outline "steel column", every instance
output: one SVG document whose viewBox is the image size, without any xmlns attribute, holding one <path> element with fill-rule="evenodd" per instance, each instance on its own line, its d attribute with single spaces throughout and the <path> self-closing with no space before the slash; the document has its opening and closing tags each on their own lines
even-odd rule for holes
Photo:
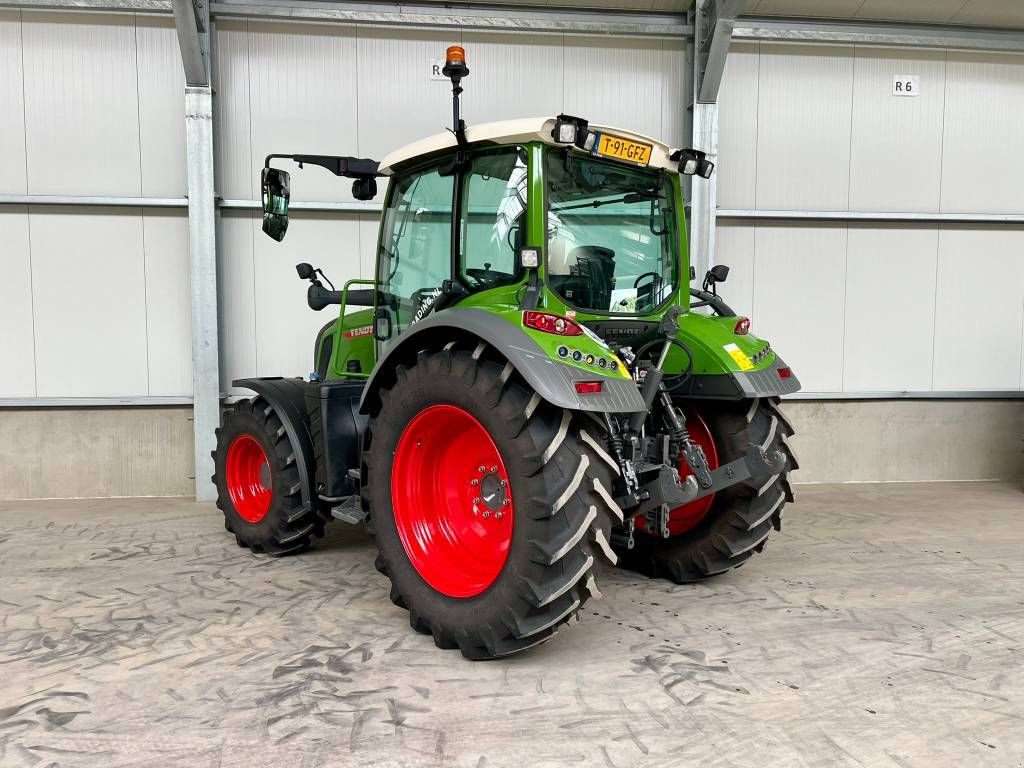
<svg viewBox="0 0 1024 768">
<path fill-rule="evenodd" d="M 185 97 L 189 236 L 191 287 L 194 432 L 196 499 L 202 502 L 215 499 L 215 489 L 210 479 L 213 473 L 212 451 L 215 446 L 215 429 L 220 425 L 220 392 L 218 326 L 217 254 L 215 229 L 214 159 L 212 90 L 208 87 L 187 87 Z"/>
</svg>

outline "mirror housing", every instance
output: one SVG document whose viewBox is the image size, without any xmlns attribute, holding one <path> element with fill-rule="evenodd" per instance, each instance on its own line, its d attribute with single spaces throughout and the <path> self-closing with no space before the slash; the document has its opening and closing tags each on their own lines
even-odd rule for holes
<svg viewBox="0 0 1024 768">
<path fill-rule="evenodd" d="M 263 168 L 261 178 L 262 201 L 264 214 L 262 228 L 267 235 L 276 241 L 282 241 L 287 231 L 288 225 L 288 211 L 290 196 L 290 176 L 287 172 L 267 166 Z"/>
</svg>

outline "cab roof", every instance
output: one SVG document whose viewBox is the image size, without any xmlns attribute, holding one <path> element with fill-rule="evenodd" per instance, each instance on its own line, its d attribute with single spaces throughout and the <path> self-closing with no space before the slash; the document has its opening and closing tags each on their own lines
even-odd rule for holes
<svg viewBox="0 0 1024 768">
<path fill-rule="evenodd" d="M 556 119 L 552 117 L 536 117 L 471 125 L 466 128 L 466 138 L 469 143 L 483 142 L 501 145 L 541 142 L 554 146 L 565 146 L 554 141 L 552 134 Z M 421 156 L 457 146 L 455 135 L 449 130 L 404 146 L 386 155 L 380 163 L 378 172 L 382 175 L 392 175 L 396 166 Z M 627 130 L 590 123 L 589 129 L 612 134 L 652 145 L 652 152 L 648 167 L 661 168 L 677 172 L 678 164 L 668 159 L 672 150 L 666 145 L 652 138 Z"/>
</svg>

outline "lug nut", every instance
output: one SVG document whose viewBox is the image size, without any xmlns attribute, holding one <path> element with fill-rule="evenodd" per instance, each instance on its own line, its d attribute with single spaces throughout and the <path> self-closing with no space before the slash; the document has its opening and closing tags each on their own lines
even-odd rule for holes
<svg viewBox="0 0 1024 768">
<path fill-rule="evenodd" d="M 493 473 L 497 471 L 497 467 L 495 466 L 491 466 L 489 471 Z"/>
<path fill-rule="evenodd" d="M 483 513 L 483 518 L 487 519 L 488 518 L 490 517 L 490 512 L 486 510 L 484 510 Z"/>
<path fill-rule="evenodd" d="M 500 480 L 500 487 L 504 488 L 505 487 L 507 486 L 507 481 L 503 480 Z"/>
<path fill-rule="evenodd" d="M 475 505 L 479 505 L 481 501 L 482 500 L 478 497 L 476 497 L 475 499 L 474 497 L 473 504 Z"/>
<path fill-rule="evenodd" d="M 479 485 L 479 480 L 474 478 L 474 479 L 471 480 L 471 484 L 472 486 L 476 486 Z"/>
<path fill-rule="evenodd" d="M 486 467 L 482 465 L 481 464 L 478 468 L 478 471 L 482 474 L 486 472 Z"/>
<path fill-rule="evenodd" d="M 503 513 L 500 511 L 495 512 L 495 516 L 497 520 L 501 520 L 503 517 Z"/>
</svg>

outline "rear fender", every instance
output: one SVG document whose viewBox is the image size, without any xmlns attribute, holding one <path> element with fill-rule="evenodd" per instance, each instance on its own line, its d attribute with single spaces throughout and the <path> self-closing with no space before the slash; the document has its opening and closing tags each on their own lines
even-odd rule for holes
<svg viewBox="0 0 1024 768">
<path fill-rule="evenodd" d="M 479 343 L 492 347 L 505 358 L 542 399 L 558 407 L 574 410 L 617 413 L 629 413 L 646 410 L 636 385 L 630 377 L 605 375 L 597 368 L 589 370 L 563 363 L 555 359 L 520 327 L 499 314 L 477 309 L 455 307 L 427 317 L 404 332 L 377 362 L 372 372 L 360 406 L 360 412 L 366 414 L 374 413 L 380 404 L 380 390 L 394 381 L 394 369 L 400 364 L 412 364 L 420 351 L 441 349 L 450 342 L 458 342 L 466 346 L 474 346 L 482 353 Z M 576 381 L 598 381 L 603 383 L 602 393 L 581 395 L 576 392 Z M 577 344 L 595 343 L 583 336 L 574 337 Z"/>
<path fill-rule="evenodd" d="M 281 421 L 291 444 L 297 453 L 295 459 L 301 485 L 301 499 L 305 510 L 311 509 L 315 503 L 316 497 L 314 485 L 316 460 L 312 437 L 306 411 L 304 395 L 306 384 L 302 379 L 276 377 L 266 377 L 235 380 L 233 386 L 246 388 L 254 391 L 265 399 Z"/>
</svg>

